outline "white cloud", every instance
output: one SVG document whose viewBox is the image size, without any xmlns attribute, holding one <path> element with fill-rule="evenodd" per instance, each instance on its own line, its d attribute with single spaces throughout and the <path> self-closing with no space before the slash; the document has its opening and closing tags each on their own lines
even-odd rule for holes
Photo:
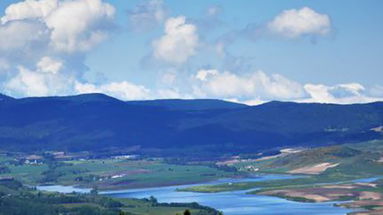
<svg viewBox="0 0 383 215">
<path fill-rule="evenodd" d="M 165 19 L 167 15 L 167 12 L 165 8 L 162 0 L 148 0 L 136 6 L 133 10 L 129 11 L 128 12 L 129 21 L 131 26 L 133 30 L 138 31 L 143 31 L 152 29 L 156 25 L 162 23 Z"/>
<path fill-rule="evenodd" d="M 377 87 L 371 88 L 369 92 L 364 86 L 358 83 L 349 83 L 330 86 L 321 84 L 308 84 L 302 85 L 294 81 L 288 79 L 278 74 L 269 75 L 261 71 L 243 74 L 236 74 L 228 72 L 221 72 L 217 70 L 200 70 L 192 77 L 187 80 L 180 80 L 176 79 L 171 81 L 170 85 L 160 87 L 150 90 L 144 86 L 135 84 L 127 81 L 106 83 L 102 84 L 94 84 L 78 81 L 75 77 L 61 72 L 63 70 L 60 60 L 43 57 L 37 64 L 35 70 L 31 70 L 21 66 L 18 69 L 18 73 L 10 78 L 3 86 L 5 93 L 15 96 L 42 96 L 65 95 L 84 93 L 103 93 L 117 98 L 123 100 L 136 100 L 176 98 L 192 99 L 199 98 L 214 98 L 254 105 L 263 103 L 272 100 L 278 100 L 302 102 L 336 103 L 341 104 L 374 102 L 383 100 L 382 87 Z M 368 94 L 373 88 L 378 94 Z"/>
<path fill-rule="evenodd" d="M 198 96 L 215 97 L 230 99 L 236 98 L 240 100 L 245 100 L 254 99 L 261 100 L 280 99 L 284 100 L 301 98 L 305 96 L 305 92 L 302 86 L 298 83 L 290 80 L 280 75 L 276 74 L 268 75 L 261 71 L 257 72 L 244 74 L 240 75 L 229 72 L 220 72 L 216 70 L 199 70 L 194 78 L 198 81 L 194 87 L 194 94 Z"/>
<path fill-rule="evenodd" d="M 6 93 L 18 96 L 38 96 L 61 95 L 96 92 L 103 93 L 125 100 L 164 98 L 216 98 L 253 104 L 258 104 L 264 101 L 275 100 L 287 100 L 303 102 L 344 103 L 359 103 L 383 100 L 383 87 L 378 85 L 372 88 L 366 88 L 358 83 L 339 84 L 332 86 L 317 84 L 301 84 L 278 74 L 269 75 L 263 72 L 236 73 L 212 69 L 206 70 L 200 70 L 190 78 L 190 76 L 185 77 L 173 71 L 168 72 L 161 77 L 160 86 L 155 89 L 150 89 L 127 81 L 93 84 L 79 80 L 83 71 L 76 71 L 83 65 L 82 60 L 88 51 L 107 37 L 110 31 L 110 25 L 113 21 L 115 10 L 113 6 L 101 0 L 27 0 L 8 6 L 1 20 L 0 29 L 0 71 L 6 71 L 7 80 L 1 84 Z M 200 42 L 196 25 L 188 23 L 185 17 L 180 16 L 167 19 L 165 25 L 165 34 L 153 43 L 153 55 L 156 59 L 175 65 L 183 64 L 196 54 Z M 268 29 L 273 32 L 290 38 L 294 38 L 304 35 L 325 35 L 331 31 L 331 21 L 328 15 L 319 13 L 306 7 L 298 10 L 294 9 L 283 12 L 267 25 Z M 161 0 L 150 0 L 130 12 L 130 21 L 142 27 L 150 22 L 155 24 L 162 23 L 166 18 L 166 11 Z M 218 53 L 225 55 L 225 43 L 218 43 L 216 48 Z M 207 13 L 212 16 L 216 15 L 219 8 L 211 7 Z M 230 71 L 239 71 L 234 68 Z M 232 64 L 244 64 L 241 62 Z"/>
<path fill-rule="evenodd" d="M 165 35 L 159 39 L 153 42 L 154 54 L 155 58 L 169 63 L 176 64 L 180 64 L 184 63 L 192 56 L 196 54 L 196 50 L 199 43 L 199 37 L 197 33 L 197 28 L 195 25 L 186 23 L 186 18 L 183 16 L 173 18 L 169 18 L 166 22 L 165 27 Z"/>
<path fill-rule="evenodd" d="M 199 70 L 195 76 L 196 79 L 197 77 L 197 79 L 202 81 L 206 81 L 208 77 L 212 75 L 216 75 L 220 73 L 216 70 L 212 69 L 208 70 L 202 69 L 203 70 Z"/>
<path fill-rule="evenodd" d="M 50 13 L 58 7 L 58 0 L 38 0 L 40 1 L 32 0 L 28 0 L 24 1 L 12 4 L 6 8 L 5 13 L 5 15 L 0 19 L 3 24 L 10 21 L 15 20 L 20 20 L 38 18 L 43 18 L 47 17 Z"/>
<path fill-rule="evenodd" d="M 113 6 L 100 0 L 74 0 L 68 1 L 61 2 L 58 8 L 46 18 L 47 25 L 52 31 L 51 38 L 52 44 L 57 50 L 69 52 L 80 51 L 86 51 L 90 49 L 95 45 L 96 45 L 107 37 L 108 28 L 104 23 L 110 23 L 114 16 L 115 10 Z"/>
<path fill-rule="evenodd" d="M 193 98 L 217 98 L 229 101 L 245 103 L 251 105 L 260 104 L 272 100 L 279 100 L 301 102 L 336 103 L 340 104 L 361 103 L 365 103 L 377 101 L 383 101 L 383 87 L 377 86 L 367 89 L 359 83 L 351 83 L 339 84 L 331 86 L 320 84 L 301 84 L 295 81 L 289 79 L 279 74 L 273 74 L 269 75 L 261 71 L 250 73 L 237 74 L 226 71 L 222 72 L 214 69 L 205 70 L 201 68 L 192 78 L 190 84 L 192 90 L 191 94 Z"/>
<path fill-rule="evenodd" d="M 39 71 L 43 72 L 47 72 L 51 73 L 56 74 L 60 71 L 63 66 L 63 62 L 52 58 L 47 56 L 45 57 L 44 57 L 37 63 L 37 67 Z"/>
<path fill-rule="evenodd" d="M 150 93 L 148 89 L 143 86 L 134 84 L 126 81 L 122 81 L 124 82 L 112 82 L 107 84 L 97 85 L 92 84 L 88 83 L 84 83 L 76 82 L 75 87 L 75 91 L 78 93 L 102 93 L 124 100 L 136 100 L 149 99 Z"/>
<path fill-rule="evenodd" d="M 12 4 L 6 8 L 0 24 L 0 51 L 1 61 L 0 70 L 6 70 L 6 75 L 2 76 L 2 87 L 8 93 L 15 96 L 31 96 L 64 95 L 74 93 L 74 81 L 81 77 L 86 68 L 83 62 L 88 51 L 108 36 L 113 22 L 115 10 L 113 6 L 101 0 L 27 0 Z"/>
<path fill-rule="evenodd" d="M 23 67 L 19 67 L 19 73 L 5 84 L 5 87 L 6 91 L 10 92 L 11 90 L 12 94 L 20 94 L 28 96 L 44 96 L 48 95 L 49 91 L 48 87 L 46 86 L 45 79 L 44 75 L 42 74 L 31 71 L 28 70 Z"/>
<path fill-rule="evenodd" d="M 48 0 L 27 0 L 19 3 L 12 4 L 6 8 L 5 14 L 1 19 L 3 25 L 15 21 L 23 22 L 24 21 L 37 20 L 47 28 L 50 32 L 50 43 L 55 50 L 65 52 L 88 51 L 107 37 L 110 24 L 114 17 L 115 10 L 113 6 L 100 0 L 70 0 L 66 1 Z M 37 36 L 34 34 L 22 34 L 23 38 Z"/>
<path fill-rule="evenodd" d="M 255 105 L 259 105 L 264 103 L 268 101 L 266 101 L 258 99 L 242 100 L 240 100 L 233 98 L 229 99 L 225 99 L 223 100 L 236 103 L 240 103 L 254 106 Z"/>
<path fill-rule="evenodd" d="M 33 71 L 21 66 L 18 69 L 18 73 L 9 80 L 4 84 L 4 88 L 7 93 L 11 95 L 22 96 L 42 96 L 65 95 L 70 94 L 72 89 L 73 81 L 74 81 L 73 77 L 67 76 L 63 74 L 40 71 Z"/>
<path fill-rule="evenodd" d="M 7 52 L 11 52 L 17 50 L 24 50 L 42 41 L 46 40 L 49 35 L 49 31 L 45 27 L 45 26 L 40 23 L 32 21 L 14 21 L 1 25 L 0 26 L 0 51 Z"/>
<path fill-rule="evenodd" d="M 166 72 L 163 74 L 162 75 L 160 79 L 160 82 L 161 84 L 170 85 L 176 82 L 177 78 L 177 76 L 175 72 Z"/>
<path fill-rule="evenodd" d="M 303 85 L 277 74 L 268 75 L 263 72 L 257 72 L 239 75 L 228 72 L 220 72 L 217 70 L 199 70 L 187 83 L 190 88 L 182 88 L 177 87 L 177 83 L 173 83 L 170 87 L 164 87 L 150 90 L 144 86 L 125 81 L 121 82 L 114 82 L 98 85 L 87 83 L 75 82 L 73 91 L 76 93 L 102 93 L 124 100 L 170 99 L 179 98 L 186 99 L 209 98 L 215 98 L 233 102 L 244 103 L 250 105 L 258 105 L 273 100 L 278 100 L 299 102 L 332 103 L 342 104 L 359 103 L 365 103 L 377 101 L 383 101 L 383 96 L 372 97 L 368 95 L 364 86 L 358 83 L 353 83 L 341 84 L 330 86 L 319 84 L 307 84 Z M 197 77 L 206 74 L 202 79 Z"/>
<path fill-rule="evenodd" d="M 331 28 L 331 21 L 329 16 L 325 14 L 321 14 L 308 7 L 305 7 L 298 10 L 297 9 L 285 10 L 271 21 L 267 26 L 270 31 L 277 34 L 291 38 L 295 38 L 304 35 L 325 35 L 330 32 Z"/>
<path fill-rule="evenodd" d="M 304 85 L 305 91 L 309 94 L 309 98 L 298 100 L 300 102 L 308 102 L 329 103 L 345 104 L 356 103 L 365 103 L 377 101 L 382 101 L 383 97 L 373 97 L 369 96 L 365 89 L 361 84 L 357 83 L 350 83 L 348 84 L 340 84 L 332 86 L 329 86 L 321 84 L 308 84 Z"/>
</svg>

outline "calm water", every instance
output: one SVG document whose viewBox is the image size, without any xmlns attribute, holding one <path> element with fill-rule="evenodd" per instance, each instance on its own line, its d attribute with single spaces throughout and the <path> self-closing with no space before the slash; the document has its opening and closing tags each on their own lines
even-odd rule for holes
<svg viewBox="0 0 383 215">
<path fill-rule="evenodd" d="M 205 193 L 183 192 L 177 192 L 176 189 L 191 186 L 189 185 L 184 185 L 180 186 L 173 186 L 153 188 L 137 189 L 132 189 L 106 192 L 102 192 L 102 194 L 118 198 L 147 198 L 151 196 L 155 196 L 159 202 L 196 202 L 203 205 L 212 207 L 224 212 L 225 215 L 308 215 L 344 215 L 352 210 L 332 206 L 335 202 L 327 203 L 302 203 L 294 202 L 275 197 L 262 196 L 258 195 L 250 195 L 244 194 L 250 190 L 244 191 L 237 191 L 217 193 Z M 263 175 L 240 179 L 223 179 L 203 184 L 215 184 L 233 182 L 264 181 L 269 180 L 293 178 L 293 176 L 277 175 Z M 71 187 L 55 186 L 45 186 L 37 188 L 44 190 L 63 192 L 80 191 L 85 192 L 89 192 L 89 190 L 83 190 Z"/>
</svg>

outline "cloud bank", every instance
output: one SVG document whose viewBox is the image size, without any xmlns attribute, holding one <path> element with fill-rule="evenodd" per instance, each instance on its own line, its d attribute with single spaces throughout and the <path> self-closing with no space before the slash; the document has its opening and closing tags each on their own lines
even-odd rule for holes
<svg viewBox="0 0 383 215">
<path fill-rule="evenodd" d="M 345 83 L 333 85 L 327 85 L 319 83 L 300 83 L 282 75 L 248 68 L 244 62 L 249 58 L 232 56 L 227 49 L 227 43 L 234 43 L 239 33 L 246 34 L 250 31 L 241 31 L 228 34 L 226 39 L 219 40 L 217 44 L 208 47 L 214 47 L 214 53 L 206 52 L 210 55 L 216 54 L 217 59 L 230 58 L 230 65 L 217 66 L 189 65 L 192 58 L 207 55 L 201 51 L 207 43 L 201 36 L 203 32 L 198 32 L 209 26 L 200 22 L 192 22 L 184 16 L 168 17 L 168 12 L 162 0 L 151 0 L 140 3 L 127 13 L 130 29 L 139 32 L 147 31 L 156 26 L 163 26 L 163 33 L 150 43 L 151 56 L 157 61 L 166 64 L 166 72 L 160 78 L 158 86 L 147 86 L 126 80 L 120 81 L 103 81 L 99 83 L 91 83 L 82 78 L 88 67 L 84 63 L 88 53 L 105 40 L 114 32 L 116 9 L 110 4 L 102 0 L 25 0 L 8 6 L 0 20 L 0 79 L 2 92 L 18 97 L 33 96 L 67 95 L 82 93 L 104 93 L 123 100 L 135 100 L 165 98 L 215 98 L 251 104 L 257 104 L 272 100 L 331 103 L 362 103 L 383 100 L 383 86 L 366 87 L 359 83 Z M 297 39 L 307 36 L 325 36 L 331 32 L 332 25 L 330 16 L 306 7 L 298 9 L 291 9 L 283 11 L 264 25 L 256 26 L 256 30 L 291 39 Z M 206 13 L 207 17 L 216 19 L 221 10 L 220 6 L 210 6 Z"/>
</svg>

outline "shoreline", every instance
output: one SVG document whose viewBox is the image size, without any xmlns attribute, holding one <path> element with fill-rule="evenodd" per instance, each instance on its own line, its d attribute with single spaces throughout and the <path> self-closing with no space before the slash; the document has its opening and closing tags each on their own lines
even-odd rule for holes
<svg viewBox="0 0 383 215">
<path fill-rule="evenodd" d="M 211 182 L 218 182 L 222 180 L 231 180 L 247 178 L 258 178 L 259 176 L 266 175 L 277 175 L 275 174 L 262 174 L 258 175 L 248 174 L 250 175 L 246 175 L 235 177 L 227 177 L 219 178 L 208 180 L 201 180 L 193 181 L 182 183 L 175 183 L 151 185 L 135 186 L 136 185 L 130 186 L 116 186 L 107 188 L 100 186 L 97 187 L 98 191 L 103 192 L 112 192 L 122 190 L 146 189 L 157 188 L 169 187 L 178 186 L 186 186 L 205 185 L 214 184 Z M 89 191 L 93 189 L 92 187 L 83 186 L 80 184 L 58 184 L 46 183 L 48 184 L 29 185 L 27 186 L 32 187 L 40 188 L 44 187 L 46 188 L 53 187 L 72 188 L 78 190 L 89 190 Z M 282 174 L 285 175 L 289 175 L 287 174 Z"/>
<path fill-rule="evenodd" d="M 172 183 L 166 184 L 164 183 L 160 184 L 146 185 L 138 186 L 134 185 L 130 186 L 115 186 L 109 187 L 97 186 L 97 190 L 102 192 L 106 192 L 110 191 L 111 192 L 121 190 L 127 190 L 142 189 L 159 188 L 177 186 L 184 186 L 191 185 L 189 186 L 200 185 L 204 184 L 208 185 L 213 182 L 228 179 L 226 180 L 235 179 L 248 178 L 248 176 L 243 176 L 239 177 L 230 177 L 220 178 L 208 180 L 201 180 L 193 181 L 182 183 Z M 83 186 L 80 184 L 58 184 L 46 183 L 48 184 L 28 185 L 26 186 L 33 187 L 55 187 L 72 188 L 78 190 L 89 190 L 89 191 L 93 189 L 92 187 Z"/>
<path fill-rule="evenodd" d="M 109 196 L 113 198 L 146 198 L 152 195 L 157 198 L 158 194 L 160 201 L 165 203 L 176 202 L 180 200 L 184 199 L 183 196 L 198 196 L 195 198 L 199 199 L 201 196 L 204 200 L 197 201 L 199 204 L 204 205 L 220 210 L 222 209 L 222 204 L 220 207 L 218 203 L 211 204 L 211 202 L 223 195 L 234 196 L 231 198 L 236 198 L 240 196 L 252 196 L 245 192 L 226 192 L 218 194 L 210 193 L 209 195 L 199 195 L 197 192 L 189 192 L 193 194 L 189 195 L 184 192 L 177 192 L 177 186 L 191 186 L 197 184 L 183 184 L 181 185 L 176 185 L 156 187 L 136 188 L 114 190 L 102 191 L 98 194 Z M 260 200 L 266 197 L 271 197 L 275 198 L 274 202 L 275 201 L 282 205 L 287 204 L 286 206 L 291 205 L 296 205 L 296 203 L 303 203 L 296 201 L 292 201 L 281 196 L 254 195 L 254 199 L 249 199 L 250 205 L 254 205 Z M 247 180 L 258 179 L 267 181 L 271 180 L 275 180 L 275 174 L 270 175 L 266 174 L 261 174 L 265 177 L 260 177 L 261 175 L 257 175 L 250 178 L 244 178 L 244 180 L 249 179 Z M 314 203 L 309 207 L 320 207 L 337 208 L 341 208 L 334 204 L 330 205 L 326 203 Z M 174 197 L 174 195 L 181 196 L 174 201 L 173 201 L 172 197 L 166 198 L 167 193 Z M 226 178 L 222 178 L 214 181 L 214 183 L 226 182 L 225 181 Z M 344 208 L 342 209 L 352 210 L 354 209 Z M 263 206 L 266 207 L 275 207 L 273 206 Z M 187 201 L 193 201 L 191 198 Z M 299 207 L 307 207 L 302 205 Z M 208 181 L 210 182 L 205 183 L 212 183 L 212 181 Z M 281 201 L 282 199 L 288 202 Z M 342 202 L 335 202 L 338 203 L 344 203 Z M 166 196 L 160 196 L 164 194 Z"/>
</svg>

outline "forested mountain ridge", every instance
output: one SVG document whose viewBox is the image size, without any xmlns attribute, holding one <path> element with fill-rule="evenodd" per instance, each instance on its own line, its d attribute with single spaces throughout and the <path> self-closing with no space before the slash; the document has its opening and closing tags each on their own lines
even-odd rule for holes
<svg viewBox="0 0 383 215">
<path fill-rule="evenodd" d="M 271 102 L 256 106 L 250 106 L 217 100 L 170 100 L 136 101 L 125 102 L 102 94 L 84 94 L 84 95 L 61 97 L 40 97 L 16 99 L 5 96 L 0 96 L 0 145 L 3 150 L 30 151 L 39 150 L 96 151 L 112 148 L 129 148 L 133 147 L 142 150 L 151 149 L 162 150 L 187 148 L 192 151 L 237 152 L 250 149 L 255 151 L 269 149 L 274 147 L 311 146 L 352 142 L 382 138 L 383 112 L 383 102 L 364 104 L 341 105 L 331 104 L 309 104 L 286 102 Z"/>
</svg>

